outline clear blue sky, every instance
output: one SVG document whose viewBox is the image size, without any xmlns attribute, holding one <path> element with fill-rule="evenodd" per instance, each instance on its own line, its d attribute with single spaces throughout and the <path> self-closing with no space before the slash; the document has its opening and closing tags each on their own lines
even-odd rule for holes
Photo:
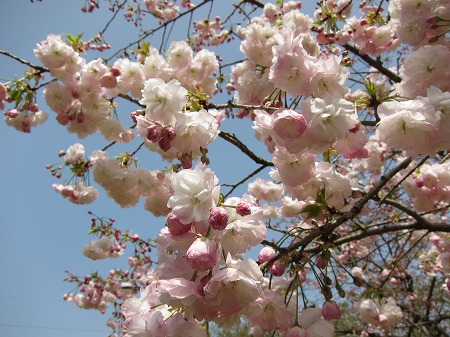
<svg viewBox="0 0 450 337">
<path fill-rule="evenodd" d="M 114 217 L 123 228 L 131 228 L 143 236 L 153 237 L 163 225 L 162 219 L 155 219 L 139 205 L 132 209 L 123 210 L 101 193 L 101 200 L 87 206 L 76 206 L 61 198 L 50 186 L 56 181 L 45 168 L 45 164 L 58 162 L 57 153 L 80 141 L 74 136 L 67 133 L 63 127 L 56 123 L 54 113 L 45 108 L 40 93 L 38 102 L 49 114 L 49 119 L 45 125 L 33 129 L 31 134 L 20 133 L 0 122 L 0 151 L 2 158 L 0 169 L 1 184 L 0 195 L 0 225 L 2 241 L 0 245 L 0 337 L 7 337 L 98 337 L 105 337 L 111 331 L 104 325 L 107 317 L 97 312 L 80 310 L 73 304 L 62 301 L 62 294 L 71 290 L 70 285 L 63 282 L 66 268 L 80 276 L 98 269 L 105 271 L 117 266 L 118 260 L 111 260 L 100 263 L 91 261 L 81 255 L 81 249 L 89 240 L 88 233 L 90 221 L 87 211 L 91 210 L 100 215 Z M 46 0 L 33 4 L 27 0 L 2 0 L 2 9 L 0 13 L 0 49 L 8 51 L 35 64 L 39 64 L 33 53 L 36 44 L 44 39 L 48 33 L 65 33 L 78 34 L 83 32 L 87 38 L 102 29 L 111 15 L 102 1 L 103 9 L 92 16 L 80 12 L 83 0 Z M 222 182 L 229 183 L 239 181 L 248 171 L 256 168 L 246 157 L 237 153 L 232 146 L 218 139 L 217 144 L 210 148 L 213 167 Z M 135 40 L 134 28 L 120 17 L 109 29 L 106 38 L 117 48 L 124 46 L 130 39 Z M 0 55 L 0 77 L 2 81 L 21 76 L 26 68 Z M 85 145 L 87 154 L 106 143 L 99 137 L 95 136 L 82 141 Z M 232 127 L 232 120 L 224 124 L 223 130 L 237 132 L 242 138 L 253 137 L 253 130 Z M 151 159 L 155 157 L 144 152 L 137 157 Z M 223 5 L 229 1 L 219 0 L 215 3 Z M 163 168 L 154 164 L 150 169 Z M 187 36 L 184 29 L 181 39 Z M 130 111 L 121 111 L 125 116 Z"/>
</svg>

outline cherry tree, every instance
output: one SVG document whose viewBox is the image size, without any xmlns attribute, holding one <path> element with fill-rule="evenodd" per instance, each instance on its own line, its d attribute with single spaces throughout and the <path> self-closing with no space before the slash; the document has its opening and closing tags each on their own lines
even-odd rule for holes
<svg viewBox="0 0 450 337">
<path fill-rule="evenodd" d="M 299 1 L 262 2 L 257 0 L 223 1 L 86 0 L 81 10 L 92 16 L 103 6 L 109 7 L 113 17 L 96 36 L 47 35 L 34 48 L 35 61 L 1 50 L 1 54 L 26 66 L 24 77 L 0 82 L 0 104 L 6 124 L 26 134 L 53 118 L 70 133 L 81 139 L 100 133 L 104 140 L 93 153 L 86 153 L 82 140 L 56 154 L 62 163 L 46 167 L 55 178 L 53 189 L 70 203 L 94 205 L 101 189 L 122 208 L 143 207 L 160 221 L 159 234 L 153 239 L 115 222 L 113 214 L 102 216 L 91 213 L 90 233 L 94 238 L 82 251 L 90 260 L 128 258 L 128 267 L 112 269 L 109 274 L 68 275 L 66 280 L 78 289 L 63 296 L 80 308 L 112 313 L 107 323 L 116 337 L 223 335 L 241 325 L 254 336 L 447 336 L 450 332 L 450 224 L 448 220 L 450 200 L 450 58 L 449 41 L 450 3 L 445 0 L 396 0 L 384 1 L 320 0 L 309 14 Z M 136 27 L 137 36 L 128 36 L 126 46 L 111 46 L 106 39 L 110 23 L 124 18 Z M 234 172 L 226 177 L 216 176 L 215 155 L 234 161 L 239 152 L 255 164 L 254 170 L 234 162 Z M 139 159 L 152 151 L 161 159 L 156 168 Z M 229 146 L 218 154 L 208 152 L 220 138 Z M 242 136 L 226 129 L 229 124 L 246 125 Z M 187 38 L 173 38 L 172 31 L 187 32 Z M 37 95 L 43 95 L 47 106 L 38 106 Z M 266 151 L 261 155 L 255 151 L 257 141 Z"/>
</svg>

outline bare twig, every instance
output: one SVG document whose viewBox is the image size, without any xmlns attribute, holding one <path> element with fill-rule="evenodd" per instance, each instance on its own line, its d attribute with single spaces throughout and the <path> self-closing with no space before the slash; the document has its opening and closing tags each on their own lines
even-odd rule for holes
<svg viewBox="0 0 450 337">
<path fill-rule="evenodd" d="M 273 166 L 275 165 L 271 162 L 259 157 L 256 155 L 243 143 L 233 134 L 228 133 L 223 131 L 220 131 L 219 136 L 220 137 L 225 140 L 234 145 L 250 158 L 256 163 L 264 166 L 266 167 Z"/>
<path fill-rule="evenodd" d="M 2 54 L 11 58 L 17 61 L 34 69 L 40 72 L 40 73 L 44 73 L 49 71 L 48 69 L 40 66 L 35 65 L 21 58 L 6 51 L 0 50 L 0 54 Z"/>
<path fill-rule="evenodd" d="M 359 49 L 356 47 L 348 43 L 344 45 L 345 49 L 351 52 L 357 56 L 369 65 L 373 67 L 379 71 L 379 72 L 387 77 L 392 81 L 396 83 L 397 83 L 401 82 L 402 78 L 387 68 L 378 60 L 376 60 L 367 55 L 363 54 L 361 54 Z"/>
</svg>

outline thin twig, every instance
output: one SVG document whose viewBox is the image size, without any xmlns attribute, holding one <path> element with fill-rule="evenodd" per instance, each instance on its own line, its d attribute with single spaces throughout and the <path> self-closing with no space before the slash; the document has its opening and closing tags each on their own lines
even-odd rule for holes
<svg viewBox="0 0 450 337">
<path fill-rule="evenodd" d="M 0 54 L 2 54 L 11 58 L 34 69 L 40 72 L 41 73 L 49 72 L 50 71 L 46 68 L 39 66 L 33 64 L 21 58 L 6 51 L 0 50 Z"/>
</svg>

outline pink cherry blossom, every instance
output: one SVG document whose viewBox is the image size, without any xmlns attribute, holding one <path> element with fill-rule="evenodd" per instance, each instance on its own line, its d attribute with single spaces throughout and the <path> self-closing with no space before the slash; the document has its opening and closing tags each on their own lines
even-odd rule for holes
<svg viewBox="0 0 450 337">
<path fill-rule="evenodd" d="M 199 163 L 194 170 L 183 170 L 176 174 L 172 179 L 171 185 L 174 193 L 170 198 L 168 202 L 168 207 L 172 208 L 172 212 L 179 217 L 181 222 L 187 224 L 193 221 L 198 221 L 207 220 L 209 216 L 209 212 L 210 208 L 216 206 L 219 195 L 218 179 L 210 169 Z"/>
<path fill-rule="evenodd" d="M 218 260 L 217 253 L 218 255 L 217 245 L 214 241 L 207 238 L 202 237 L 195 240 L 189 248 L 186 253 L 186 258 L 189 265 L 195 270 L 201 272 L 213 269 L 216 264 Z"/>
</svg>

